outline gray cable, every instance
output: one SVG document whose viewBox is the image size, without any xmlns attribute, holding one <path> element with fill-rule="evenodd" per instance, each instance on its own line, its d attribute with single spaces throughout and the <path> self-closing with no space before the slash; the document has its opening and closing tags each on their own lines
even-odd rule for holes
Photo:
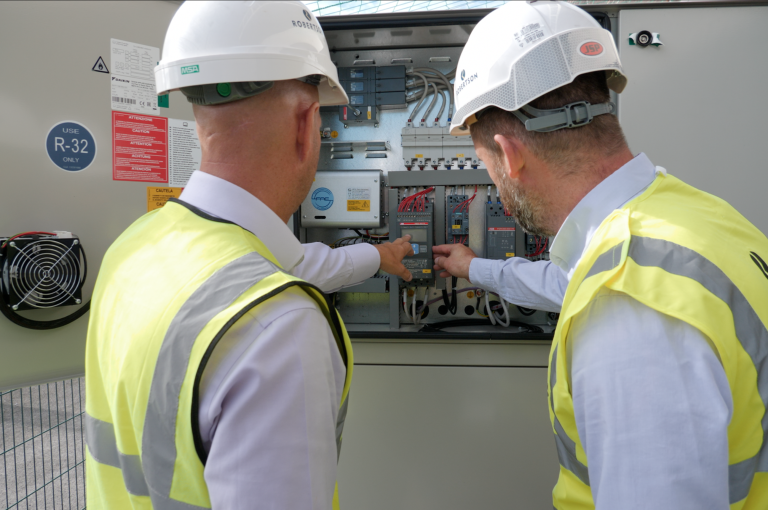
<svg viewBox="0 0 768 510">
<path fill-rule="evenodd" d="M 436 104 L 437 103 L 438 95 L 437 87 L 433 84 L 430 84 L 434 90 L 433 97 L 433 98 L 423 117 L 424 120 L 428 119 L 430 113 Z"/>
<path fill-rule="evenodd" d="M 441 95 L 443 100 L 438 114 L 437 117 L 438 120 L 441 119 L 447 103 L 448 103 L 448 101 L 444 93 L 446 91 L 442 90 L 444 91 L 440 91 L 440 95 Z"/>
<path fill-rule="evenodd" d="M 430 72 L 434 74 L 444 82 L 446 86 L 450 93 L 450 97 L 449 118 L 452 118 L 453 110 L 453 90 L 450 82 L 447 76 L 440 72 L 435 69 L 429 68 L 415 68 L 414 72 L 418 71 L 423 72 Z M 455 73 L 455 69 L 453 72 Z"/>
<path fill-rule="evenodd" d="M 424 90 L 420 99 L 416 106 L 409 117 L 409 119 L 414 120 L 415 118 L 415 114 L 420 107 L 426 97 L 429 86 L 426 76 L 420 73 L 416 72 L 412 72 L 411 74 L 418 76 L 424 81 Z"/>
</svg>

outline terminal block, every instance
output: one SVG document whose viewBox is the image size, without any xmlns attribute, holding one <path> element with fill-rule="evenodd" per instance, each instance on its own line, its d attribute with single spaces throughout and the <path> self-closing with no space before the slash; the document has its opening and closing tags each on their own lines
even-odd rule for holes
<svg viewBox="0 0 768 510">
<path fill-rule="evenodd" d="M 526 249 L 525 257 L 532 261 L 543 260 L 549 260 L 549 248 L 550 240 L 548 237 L 538 236 L 526 233 L 525 236 L 525 251 Z"/>
<path fill-rule="evenodd" d="M 514 218 L 505 212 L 503 205 L 500 204 L 486 203 L 486 227 L 485 250 L 485 258 L 491 259 L 504 260 L 515 256 L 515 238 L 516 226 Z"/>
<path fill-rule="evenodd" d="M 419 285 L 434 281 L 434 275 L 432 270 L 433 262 L 432 256 L 434 217 L 434 205 L 425 199 L 425 203 L 416 210 L 398 211 L 396 225 L 396 239 L 406 235 L 412 236 L 410 242 L 413 248 L 414 254 L 403 259 L 403 263 L 413 275 L 412 284 Z"/>
<path fill-rule="evenodd" d="M 449 244 L 468 244 L 469 220 L 468 205 L 466 205 L 468 199 L 468 195 L 449 195 L 446 200 L 446 242 Z"/>
</svg>

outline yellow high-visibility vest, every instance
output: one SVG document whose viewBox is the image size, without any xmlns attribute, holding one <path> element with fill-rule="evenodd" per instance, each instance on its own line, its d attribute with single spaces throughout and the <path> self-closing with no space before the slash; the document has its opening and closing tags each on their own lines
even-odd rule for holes
<svg viewBox="0 0 768 510">
<path fill-rule="evenodd" d="M 337 445 L 339 449 L 353 367 L 352 345 L 339 315 L 317 288 L 283 271 L 275 258 L 256 236 L 237 225 L 211 217 L 176 199 L 145 215 L 128 228 L 106 252 L 92 300 L 86 350 L 86 488 L 89 508 L 128 509 L 195 509 L 211 507 L 203 472 L 206 455 L 199 434 L 197 414 L 200 381 L 206 363 L 219 340 L 245 313 L 288 288 L 301 288 L 314 300 L 327 319 L 347 369 L 337 425 Z"/>
<path fill-rule="evenodd" d="M 588 460 L 577 431 L 566 355 L 572 321 L 603 288 L 622 292 L 651 308 L 692 325 L 710 339 L 723 365 L 733 398 L 733 415 L 728 428 L 730 508 L 736 510 L 765 510 L 768 506 L 768 332 L 768 238 L 723 200 L 696 189 L 671 176 L 660 173 L 646 191 L 604 220 L 593 237 L 568 286 L 550 354 L 549 375 L 549 407 L 560 463 L 559 480 L 553 492 L 554 507 L 559 510 L 595 509 L 589 482 Z"/>
</svg>

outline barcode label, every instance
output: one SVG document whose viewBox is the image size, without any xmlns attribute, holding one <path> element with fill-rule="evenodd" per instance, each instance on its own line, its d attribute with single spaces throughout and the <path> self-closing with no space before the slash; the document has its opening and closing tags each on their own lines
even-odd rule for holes
<svg viewBox="0 0 768 510">
<path fill-rule="evenodd" d="M 112 101 L 115 102 L 129 104 L 134 104 L 134 106 L 137 102 L 136 100 L 128 98 L 124 98 L 115 96 L 112 96 Z"/>
</svg>

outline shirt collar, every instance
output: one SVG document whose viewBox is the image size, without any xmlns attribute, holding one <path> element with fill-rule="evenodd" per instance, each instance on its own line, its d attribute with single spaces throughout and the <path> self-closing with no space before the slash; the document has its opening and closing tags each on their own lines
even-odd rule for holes
<svg viewBox="0 0 768 510">
<path fill-rule="evenodd" d="M 645 154 L 641 153 L 602 181 L 583 198 L 569 214 L 552 243 L 550 253 L 550 260 L 566 272 L 569 280 L 601 223 L 613 212 L 640 194 L 653 182 L 657 170 Z M 659 167 L 658 171 L 666 172 Z"/>
<path fill-rule="evenodd" d="M 266 205 L 246 190 L 230 182 L 216 176 L 199 171 L 194 171 L 179 199 L 215 217 L 232 222 L 253 233 L 262 241 L 285 271 L 290 271 L 304 259 L 304 248 L 284 222 Z"/>
</svg>

